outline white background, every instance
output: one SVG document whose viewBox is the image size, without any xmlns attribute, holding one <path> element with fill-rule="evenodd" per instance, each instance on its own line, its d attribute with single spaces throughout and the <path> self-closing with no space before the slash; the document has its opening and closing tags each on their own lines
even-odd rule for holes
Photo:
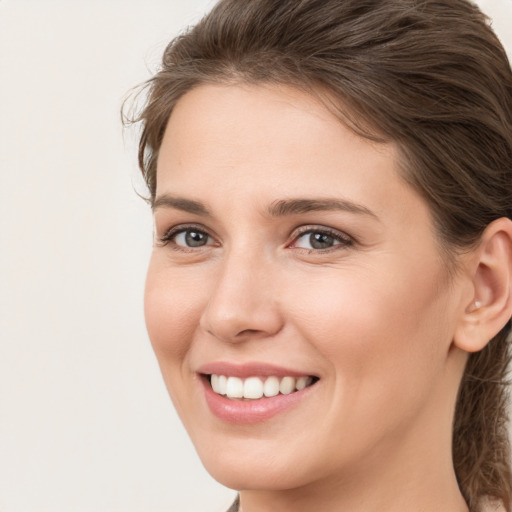
<svg viewBox="0 0 512 512">
<path fill-rule="evenodd" d="M 219 512 L 225 510 L 235 494 L 214 482 L 204 471 L 170 403 L 146 335 L 142 311 L 144 277 L 151 246 L 151 217 L 147 206 L 135 193 L 144 191 L 136 166 L 134 134 L 123 135 L 118 110 L 128 89 L 146 79 L 156 67 L 165 44 L 181 28 L 196 21 L 212 2 L 205 0 L 0 0 L 0 512 Z M 512 0 L 482 0 L 478 2 L 495 18 L 494 26 L 512 54 Z"/>
</svg>

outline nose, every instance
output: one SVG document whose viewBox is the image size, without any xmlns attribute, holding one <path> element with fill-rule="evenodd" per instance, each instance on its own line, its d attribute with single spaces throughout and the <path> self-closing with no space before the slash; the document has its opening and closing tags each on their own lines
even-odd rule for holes
<svg viewBox="0 0 512 512">
<path fill-rule="evenodd" d="M 245 255 L 238 256 L 234 254 L 219 265 L 217 278 L 213 282 L 209 300 L 201 316 L 200 327 L 205 331 L 216 338 L 225 342 L 234 343 L 251 339 L 262 339 L 271 337 L 278 333 L 283 326 L 283 318 L 277 301 L 276 284 L 271 265 L 260 258 Z"/>
</svg>

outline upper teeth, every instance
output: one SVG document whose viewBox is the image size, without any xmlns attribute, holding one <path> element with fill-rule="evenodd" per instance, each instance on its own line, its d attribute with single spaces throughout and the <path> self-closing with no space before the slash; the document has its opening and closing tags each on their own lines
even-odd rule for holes
<svg viewBox="0 0 512 512">
<path fill-rule="evenodd" d="M 301 377 L 297 378 L 289 376 L 282 377 L 280 380 L 277 376 L 263 377 L 251 377 L 244 379 L 236 377 L 212 374 L 211 377 L 211 385 L 214 392 L 221 395 L 225 395 L 229 398 L 235 398 L 258 399 L 264 396 L 269 397 L 275 396 L 279 394 L 289 394 L 297 390 L 303 389 L 312 383 L 312 377 Z"/>
</svg>

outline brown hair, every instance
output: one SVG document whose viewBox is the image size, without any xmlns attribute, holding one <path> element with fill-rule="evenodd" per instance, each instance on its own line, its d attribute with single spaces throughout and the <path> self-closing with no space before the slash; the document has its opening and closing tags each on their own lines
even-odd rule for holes
<svg viewBox="0 0 512 512">
<path fill-rule="evenodd" d="M 161 69 L 148 83 L 148 100 L 136 121 L 142 122 L 138 160 L 153 200 L 156 187 L 156 161 L 166 125 L 175 104 L 184 93 L 203 83 L 221 82 L 270 83 L 292 85 L 319 96 L 357 133 L 377 141 L 393 140 L 400 148 L 404 178 L 428 201 L 448 261 L 454 262 L 456 252 L 477 243 L 485 227 L 496 218 L 512 217 L 512 73 L 504 50 L 477 7 L 465 0 L 221 0 L 202 21 L 171 42 L 165 50 Z M 471 510 L 476 510 L 478 500 L 485 495 L 499 498 L 511 511 L 511 486 L 510 449 L 507 428 L 507 390 L 505 381 L 509 359 L 510 321 L 483 351 L 470 355 L 458 396 L 453 431 L 453 458 L 459 486 Z"/>
</svg>

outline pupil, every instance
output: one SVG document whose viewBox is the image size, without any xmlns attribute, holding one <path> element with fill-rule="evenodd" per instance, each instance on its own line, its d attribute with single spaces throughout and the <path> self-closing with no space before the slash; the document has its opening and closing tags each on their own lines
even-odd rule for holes
<svg viewBox="0 0 512 512">
<path fill-rule="evenodd" d="M 333 246 L 334 241 L 333 237 L 327 234 L 321 233 L 312 233 L 310 236 L 310 243 L 313 248 L 318 249 L 322 249 L 329 248 Z"/>
<path fill-rule="evenodd" d="M 196 247 L 205 245 L 207 240 L 207 236 L 203 233 L 192 231 L 188 231 L 185 236 L 186 244 L 190 247 Z"/>
</svg>

